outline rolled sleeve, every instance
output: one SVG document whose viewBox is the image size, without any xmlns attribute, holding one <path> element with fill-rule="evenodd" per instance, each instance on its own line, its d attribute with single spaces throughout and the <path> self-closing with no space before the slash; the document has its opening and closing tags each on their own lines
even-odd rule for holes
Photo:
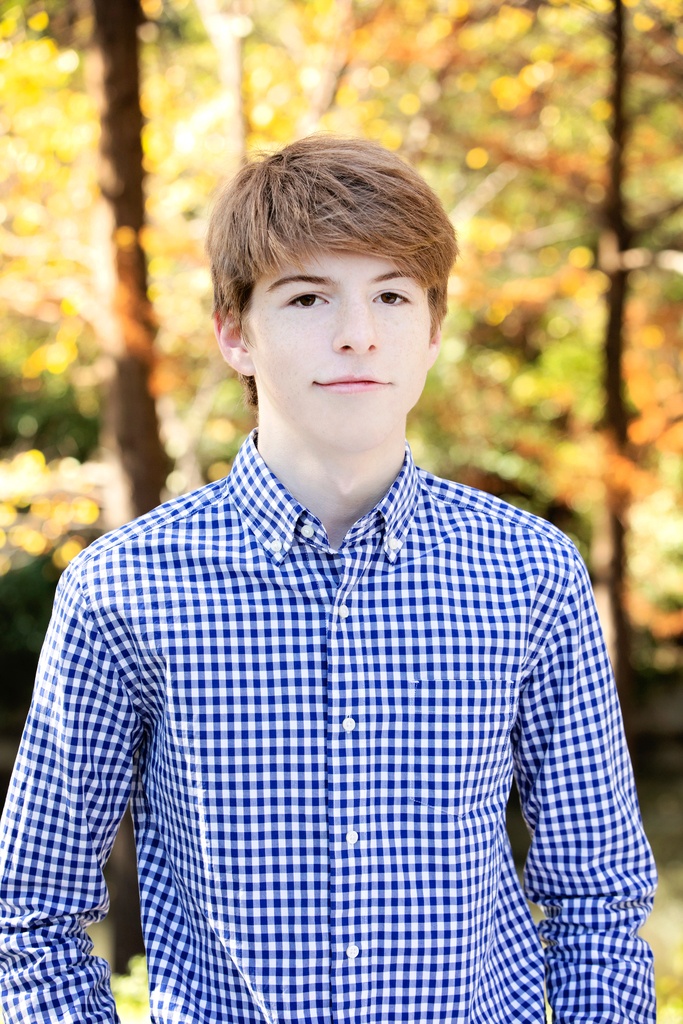
<svg viewBox="0 0 683 1024">
<path fill-rule="evenodd" d="M 625 739 L 616 688 L 586 570 L 577 555 L 575 575 L 523 690 L 516 730 L 516 774 L 524 815 L 533 837 L 524 874 L 527 897 L 542 907 L 545 916 L 538 929 L 545 947 L 547 995 L 556 1021 L 577 1024 L 655 1024 L 655 1006 L 651 950 L 637 934 L 651 909 L 656 880 L 653 857 L 643 831 L 631 765 Z"/>
<path fill-rule="evenodd" d="M 0 989 L 6 1024 L 43 1021 L 110 1022 L 118 1020 L 109 986 L 109 968 L 105 961 L 92 955 L 92 943 L 84 929 L 107 914 L 108 896 L 102 872 L 130 794 L 135 750 L 141 736 L 139 719 L 102 636 L 89 611 L 76 574 L 68 571 L 61 580 L 54 611 L 41 656 L 33 699 L 12 779 L 0 833 Z"/>
</svg>

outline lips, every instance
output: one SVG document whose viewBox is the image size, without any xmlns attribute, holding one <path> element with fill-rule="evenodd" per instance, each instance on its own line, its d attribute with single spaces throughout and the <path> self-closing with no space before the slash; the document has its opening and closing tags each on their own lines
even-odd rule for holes
<svg viewBox="0 0 683 1024">
<path fill-rule="evenodd" d="M 327 389 L 350 390 L 360 390 L 378 388 L 385 386 L 388 382 L 366 377 L 361 377 L 349 376 L 327 381 L 321 381 L 315 382 L 319 387 L 323 387 Z"/>
</svg>

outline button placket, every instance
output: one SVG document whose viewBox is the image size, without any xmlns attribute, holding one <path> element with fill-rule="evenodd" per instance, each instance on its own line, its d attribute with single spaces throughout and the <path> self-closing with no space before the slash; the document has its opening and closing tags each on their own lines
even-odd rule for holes
<svg viewBox="0 0 683 1024">
<path fill-rule="evenodd" d="M 333 971 L 331 982 L 333 992 L 343 990 L 345 973 L 349 970 L 358 970 L 353 963 L 360 956 L 359 964 L 363 959 L 363 930 L 360 916 L 357 877 L 361 867 L 360 842 L 362 837 L 356 826 L 356 804 L 359 798 L 355 783 L 356 775 L 355 765 L 362 747 L 362 689 L 358 688 L 362 676 L 363 654 L 358 642 L 362 624 L 357 619 L 357 606 L 354 592 L 373 554 L 371 545 L 363 545 L 342 550 L 343 569 L 332 612 L 329 637 L 330 665 L 329 709 L 336 717 L 330 724 L 330 739 L 333 745 L 330 752 L 330 890 L 331 938 L 336 955 L 339 972 Z"/>
<path fill-rule="evenodd" d="M 348 711 L 342 722 L 342 727 L 346 735 L 346 750 L 351 752 L 347 756 L 347 763 L 352 760 L 357 740 L 355 735 L 357 724 L 356 720 Z M 350 812 L 346 824 L 346 832 L 344 836 L 346 858 L 353 858 L 355 854 L 355 845 L 359 839 L 359 835 L 353 826 L 352 800 L 348 799 Z M 360 950 L 358 945 L 354 942 L 350 942 L 345 951 L 346 958 L 353 961 L 358 957 Z M 346 860 L 350 870 L 353 861 Z M 351 749 L 350 744 L 355 744 Z M 351 790 L 349 797 L 353 795 Z"/>
</svg>

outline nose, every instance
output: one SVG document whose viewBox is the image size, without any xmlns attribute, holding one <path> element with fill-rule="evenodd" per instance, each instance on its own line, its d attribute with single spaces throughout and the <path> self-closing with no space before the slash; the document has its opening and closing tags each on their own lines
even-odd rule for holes
<svg viewBox="0 0 683 1024">
<path fill-rule="evenodd" d="M 362 354 L 375 348 L 377 344 L 377 331 L 373 308 L 364 301 L 346 301 L 340 306 L 334 339 L 334 351 L 347 351 Z"/>
</svg>

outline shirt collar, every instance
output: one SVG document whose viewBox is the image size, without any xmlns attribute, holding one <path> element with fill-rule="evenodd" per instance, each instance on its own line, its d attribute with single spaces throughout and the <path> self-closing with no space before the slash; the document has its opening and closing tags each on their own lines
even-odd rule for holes
<svg viewBox="0 0 683 1024">
<path fill-rule="evenodd" d="M 298 533 L 312 544 L 325 533 L 320 521 L 291 495 L 262 459 L 256 445 L 256 431 L 252 431 L 239 450 L 227 480 L 227 493 L 235 502 L 261 545 L 275 562 L 281 562 L 287 555 Z M 344 544 L 353 544 L 372 534 L 383 531 L 382 543 L 387 558 L 393 563 L 398 557 L 414 514 L 418 475 L 409 447 L 406 443 L 404 462 L 400 472 L 388 491 L 373 509 L 355 523 L 347 534 Z"/>
</svg>

